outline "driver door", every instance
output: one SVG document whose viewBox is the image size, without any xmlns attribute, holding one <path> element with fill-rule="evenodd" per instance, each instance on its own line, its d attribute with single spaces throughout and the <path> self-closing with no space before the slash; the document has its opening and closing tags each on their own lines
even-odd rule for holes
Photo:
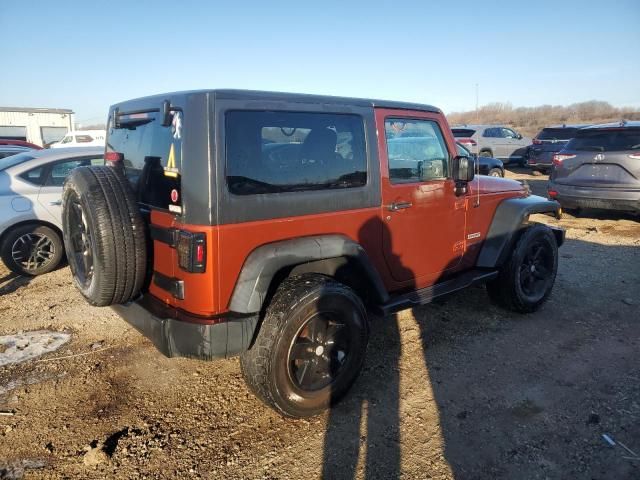
<svg viewBox="0 0 640 480">
<path fill-rule="evenodd" d="M 465 196 L 456 196 L 455 183 L 451 177 L 450 160 L 455 154 L 454 142 L 447 125 L 438 114 L 426 112 L 409 112 L 401 110 L 376 109 L 376 119 L 381 163 L 383 208 L 382 217 L 384 222 L 383 235 L 384 258 L 393 279 L 400 284 L 420 288 L 433 284 L 446 272 L 452 271 L 460 264 L 464 251 L 465 213 L 466 207 Z"/>
</svg>

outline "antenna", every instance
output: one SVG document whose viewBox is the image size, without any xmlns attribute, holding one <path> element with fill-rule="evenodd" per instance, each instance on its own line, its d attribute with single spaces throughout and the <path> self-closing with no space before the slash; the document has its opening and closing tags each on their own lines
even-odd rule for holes
<svg viewBox="0 0 640 480">
<path fill-rule="evenodd" d="M 480 154 L 478 151 L 476 159 L 476 170 L 475 174 L 477 175 L 477 184 L 476 201 L 474 206 L 475 208 L 479 207 L 480 203 L 480 177 L 479 172 Z M 479 84 L 477 83 L 475 84 L 476 90 L 476 124 L 479 124 Z M 477 143 L 475 148 L 478 148 Z"/>
</svg>

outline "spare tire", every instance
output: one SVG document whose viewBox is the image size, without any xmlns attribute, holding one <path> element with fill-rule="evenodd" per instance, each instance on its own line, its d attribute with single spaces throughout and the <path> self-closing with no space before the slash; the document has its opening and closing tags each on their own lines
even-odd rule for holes
<svg viewBox="0 0 640 480">
<path fill-rule="evenodd" d="M 97 306 L 105 306 L 127 302 L 139 296 L 145 280 L 147 256 L 147 244 L 145 226 L 129 182 L 124 175 L 113 167 L 103 166 L 93 166 L 75 168 L 66 179 L 62 198 L 63 206 L 62 220 L 65 249 L 75 285 L 90 304 Z"/>
</svg>

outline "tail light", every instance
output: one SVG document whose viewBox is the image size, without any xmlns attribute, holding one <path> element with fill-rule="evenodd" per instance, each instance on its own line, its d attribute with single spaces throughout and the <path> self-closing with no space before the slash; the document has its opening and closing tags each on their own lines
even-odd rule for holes
<svg viewBox="0 0 640 480">
<path fill-rule="evenodd" d="M 176 247 L 178 255 L 178 263 L 180 268 L 188 272 L 195 273 L 201 273 L 205 272 L 206 262 L 206 238 L 204 233 L 196 233 L 184 231 L 179 231 Z"/>
<path fill-rule="evenodd" d="M 552 162 L 554 166 L 559 166 L 564 162 L 562 161 L 569 159 L 577 157 L 575 156 L 577 155 L 565 154 L 554 154 L 552 158 Z"/>
<path fill-rule="evenodd" d="M 458 139 L 457 141 L 462 144 L 466 146 L 472 146 L 472 147 L 477 145 L 477 142 L 474 140 L 470 138 L 464 138 L 462 139 Z"/>
<path fill-rule="evenodd" d="M 635 160 L 640 160 L 640 153 L 638 154 L 629 154 L 628 157 Z"/>
<path fill-rule="evenodd" d="M 535 137 L 532 141 L 532 144 L 537 145 L 541 145 L 543 142 L 540 140 L 536 138 Z"/>
<path fill-rule="evenodd" d="M 123 153 L 113 151 L 109 151 L 104 154 L 104 160 L 108 162 L 119 162 L 123 161 L 124 157 Z"/>
<path fill-rule="evenodd" d="M 551 198 L 556 198 L 558 194 L 558 192 L 554 190 L 548 190 L 548 196 Z"/>
</svg>

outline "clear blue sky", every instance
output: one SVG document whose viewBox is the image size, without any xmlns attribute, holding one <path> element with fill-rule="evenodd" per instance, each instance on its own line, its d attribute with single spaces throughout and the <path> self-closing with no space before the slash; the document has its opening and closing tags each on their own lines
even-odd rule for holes
<svg viewBox="0 0 640 480">
<path fill-rule="evenodd" d="M 0 83 L 0 105 L 73 108 L 78 122 L 93 123 L 104 121 L 109 104 L 122 100 L 161 92 L 200 88 L 244 88 L 408 100 L 433 104 L 448 112 L 475 108 L 475 84 L 479 83 L 480 103 L 510 102 L 515 106 L 570 103 L 594 99 L 608 101 L 617 106 L 640 106 L 640 1 L 537 1 L 533 2 L 451 1 L 274 1 L 120 1 L 62 1 L 2 0 L 0 4 L 0 49 L 3 66 Z"/>
</svg>

